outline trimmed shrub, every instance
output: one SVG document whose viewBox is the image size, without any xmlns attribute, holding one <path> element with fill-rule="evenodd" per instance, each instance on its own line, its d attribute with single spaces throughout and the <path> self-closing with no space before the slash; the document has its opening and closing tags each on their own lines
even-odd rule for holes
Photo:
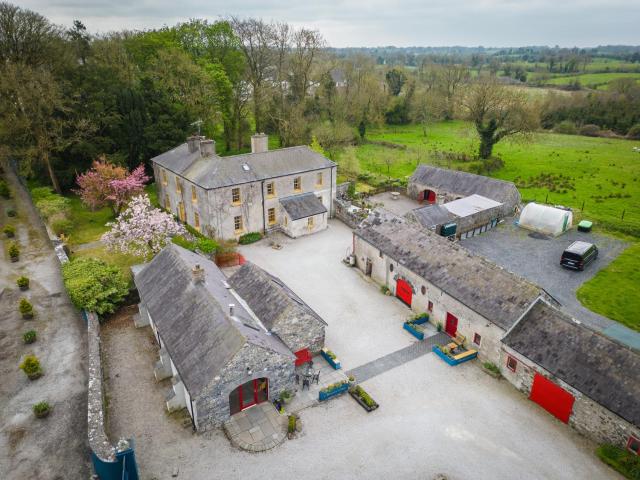
<svg viewBox="0 0 640 480">
<path fill-rule="evenodd" d="M 588 136 L 592 137 L 596 137 L 598 136 L 600 132 L 600 128 L 596 125 L 592 124 L 586 124 L 581 127 L 579 131 L 580 135 Z"/>
<path fill-rule="evenodd" d="M 219 244 L 215 240 L 207 238 L 199 238 L 196 242 L 196 248 L 203 253 L 208 254 L 212 254 L 216 252 L 219 248 Z"/>
<path fill-rule="evenodd" d="M 28 377 L 29 379 L 33 380 L 38 378 L 42 375 L 42 371 L 40 363 L 38 359 L 35 355 L 31 354 L 25 357 L 19 367 Z"/>
<path fill-rule="evenodd" d="M 249 232 L 249 233 L 242 235 L 239 239 L 239 243 L 243 245 L 247 245 L 253 243 L 254 243 L 262 239 L 262 234 L 259 232 Z"/>
<path fill-rule="evenodd" d="M 8 250 L 9 255 L 12 259 L 17 258 L 19 257 L 20 253 L 20 249 L 17 243 L 16 242 L 12 242 L 9 247 Z"/>
<path fill-rule="evenodd" d="M 63 234 L 68 235 L 70 231 L 71 231 L 73 227 L 73 223 L 69 219 L 62 215 L 56 215 L 51 219 L 50 224 L 51 228 L 56 235 L 59 236 Z"/>
<path fill-rule="evenodd" d="M 22 276 L 16 280 L 17 287 L 18 286 L 21 290 L 25 290 L 29 288 L 30 281 L 28 277 Z"/>
<path fill-rule="evenodd" d="M 287 430 L 289 434 L 291 434 L 295 433 L 296 429 L 296 427 L 297 419 L 295 415 L 289 415 L 288 420 L 288 425 Z"/>
<path fill-rule="evenodd" d="M 9 224 L 8 224 L 3 227 L 3 232 L 7 237 L 8 238 L 13 238 L 15 235 L 16 230 L 14 226 Z"/>
<path fill-rule="evenodd" d="M 33 405 L 32 410 L 33 408 L 34 415 L 38 418 L 42 418 L 47 416 L 50 412 L 51 408 L 47 401 L 42 401 Z"/>
<path fill-rule="evenodd" d="M 30 190 L 31 196 L 35 204 L 42 200 L 55 194 L 52 188 L 47 186 L 43 187 L 37 187 Z"/>
<path fill-rule="evenodd" d="M 11 195 L 10 192 L 8 185 L 5 180 L 0 180 L 0 196 L 1 196 L 6 199 L 9 199 Z"/>
<path fill-rule="evenodd" d="M 620 473 L 625 477 L 632 480 L 640 480 L 640 456 L 637 455 L 630 452 L 625 449 L 609 444 L 604 444 L 597 448 L 596 451 L 597 456 L 605 463 Z"/>
<path fill-rule="evenodd" d="M 63 279 L 71 300 L 78 309 L 84 309 L 101 315 L 114 312 L 116 307 L 125 299 L 129 292 L 127 281 L 118 267 L 101 260 L 93 258 L 76 258 L 62 265 Z"/>
<path fill-rule="evenodd" d="M 37 335 L 36 331 L 32 330 L 28 330 L 30 331 L 25 332 L 22 337 L 25 344 L 30 344 L 34 343 L 37 339 Z"/>
<path fill-rule="evenodd" d="M 17 213 L 15 209 L 13 208 L 8 208 L 6 211 L 7 216 L 10 217 L 16 217 Z"/>
<path fill-rule="evenodd" d="M 569 120 L 565 120 L 557 124 L 554 128 L 554 132 L 562 134 L 575 135 L 579 132 L 576 126 L 573 122 Z"/>
<path fill-rule="evenodd" d="M 26 298 L 22 298 L 19 303 L 19 312 L 21 313 L 22 317 L 26 319 L 34 317 L 33 316 L 33 306 Z"/>
<path fill-rule="evenodd" d="M 640 124 L 636 124 L 629 128 L 629 129 L 626 136 L 630 139 L 640 140 Z"/>
</svg>

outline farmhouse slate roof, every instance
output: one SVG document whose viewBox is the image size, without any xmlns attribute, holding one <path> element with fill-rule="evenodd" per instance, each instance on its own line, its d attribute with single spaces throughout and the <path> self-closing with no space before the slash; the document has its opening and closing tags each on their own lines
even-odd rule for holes
<svg viewBox="0 0 640 480">
<path fill-rule="evenodd" d="M 293 221 L 319 214 L 326 213 L 327 210 L 319 199 L 312 193 L 306 193 L 302 194 L 281 198 L 280 203 L 289 216 Z"/>
<path fill-rule="evenodd" d="M 539 287 L 448 240 L 436 234 L 411 224 L 399 217 L 389 219 L 371 218 L 362 224 L 355 234 L 387 255 L 404 267 L 410 270 L 504 330 L 508 330 L 525 312 L 528 307 L 543 293 Z"/>
<path fill-rule="evenodd" d="M 189 153 L 187 143 L 183 143 L 175 148 L 153 158 L 153 162 L 169 170 L 206 189 L 212 189 L 311 171 L 326 168 L 335 167 L 335 163 L 306 146 L 298 146 L 257 153 L 251 153 L 222 157 L 215 154 L 208 157 L 202 157 L 198 151 Z"/>
<path fill-rule="evenodd" d="M 475 194 L 503 203 L 514 206 L 520 202 L 520 195 L 515 185 L 511 182 L 506 181 L 460 171 L 440 168 L 428 165 L 421 164 L 416 169 L 410 178 L 408 182 L 435 188 L 437 190 L 442 190 L 454 193 L 461 196 L 469 196 Z"/>
<path fill-rule="evenodd" d="M 260 322 L 245 309 L 239 296 L 225 285 L 226 278 L 216 265 L 207 259 L 174 244 L 169 244 L 134 277 L 140 296 L 150 315 L 161 339 L 189 393 L 195 397 L 214 379 L 247 342 L 287 356 L 294 357 L 281 340 L 267 332 Z M 194 283 L 192 269 L 197 264 L 204 270 L 204 283 Z M 229 304 L 234 304 L 234 316 L 230 317 Z"/>
<path fill-rule="evenodd" d="M 599 404 L 640 428 L 640 353 L 584 326 L 575 322 L 572 318 L 543 301 L 538 301 L 511 331 L 502 339 L 503 343 L 529 359 Z"/>
<path fill-rule="evenodd" d="M 307 315 L 326 325 L 325 321 L 281 280 L 265 271 L 251 262 L 247 262 L 229 278 L 229 282 L 236 292 L 244 298 L 250 308 L 261 320 L 267 329 L 271 330 L 284 315 L 292 313 L 296 316 Z"/>
</svg>

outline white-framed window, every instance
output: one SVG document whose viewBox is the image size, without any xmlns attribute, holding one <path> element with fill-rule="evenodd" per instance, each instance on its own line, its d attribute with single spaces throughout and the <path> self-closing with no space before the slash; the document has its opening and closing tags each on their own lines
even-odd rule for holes
<svg viewBox="0 0 640 480">
<path fill-rule="evenodd" d="M 293 181 L 293 187 L 295 191 L 300 191 L 301 189 L 301 177 L 299 176 L 297 177 L 295 177 Z"/>
<path fill-rule="evenodd" d="M 234 216 L 234 228 L 236 232 L 242 231 L 243 229 L 243 221 L 242 216 Z"/>
<path fill-rule="evenodd" d="M 268 183 L 267 184 L 267 195 L 270 196 L 275 196 L 275 184 L 274 182 L 270 182 Z"/>
<path fill-rule="evenodd" d="M 507 368 L 513 372 L 516 372 L 518 362 L 515 358 L 510 355 L 508 355 L 506 364 Z"/>
<path fill-rule="evenodd" d="M 241 197 L 240 188 L 236 187 L 237 188 L 232 188 L 232 203 L 235 204 L 240 204 L 241 202 Z"/>
<path fill-rule="evenodd" d="M 268 211 L 268 222 L 271 226 L 272 225 L 276 223 L 276 213 L 275 208 L 269 208 Z"/>
</svg>

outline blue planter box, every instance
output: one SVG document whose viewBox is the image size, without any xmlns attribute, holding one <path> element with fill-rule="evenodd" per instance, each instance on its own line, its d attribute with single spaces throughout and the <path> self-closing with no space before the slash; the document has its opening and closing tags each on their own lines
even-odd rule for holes
<svg viewBox="0 0 640 480">
<path fill-rule="evenodd" d="M 416 320 L 413 320 L 412 323 L 420 325 L 423 324 L 427 323 L 429 320 L 429 315 L 424 314 L 426 315 L 425 316 Z"/>
<path fill-rule="evenodd" d="M 432 351 L 449 365 L 454 366 L 465 362 L 473 359 L 477 357 L 477 352 L 476 352 L 461 359 L 457 360 L 443 353 L 437 345 L 432 346 Z"/>
<path fill-rule="evenodd" d="M 341 365 L 339 360 L 335 360 L 330 357 L 324 350 L 320 350 L 322 351 L 320 352 L 322 356 L 335 370 L 340 369 L 341 369 Z"/>
<path fill-rule="evenodd" d="M 412 327 L 409 323 L 405 322 L 403 325 L 403 328 L 413 335 L 413 336 L 419 340 L 423 340 L 424 338 L 424 333 L 417 330 Z M 416 323 L 418 322 L 413 322 Z"/>
<path fill-rule="evenodd" d="M 349 387 L 348 383 L 343 384 L 343 385 L 328 392 L 319 391 L 319 400 L 321 401 L 325 401 L 333 397 L 341 394 L 347 391 Z"/>
</svg>

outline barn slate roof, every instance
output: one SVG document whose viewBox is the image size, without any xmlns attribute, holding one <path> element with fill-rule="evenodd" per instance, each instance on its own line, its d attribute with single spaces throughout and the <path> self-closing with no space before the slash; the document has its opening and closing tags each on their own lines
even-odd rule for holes
<svg viewBox="0 0 640 480">
<path fill-rule="evenodd" d="M 280 339 L 268 332 L 243 305 L 240 297 L 225 285 L 226 277 L 213 262 L 174 244 L 169 244 L 157 256 L 135 275 L 134 280 L 140 295 L 157 329 L 158 333 L 190 395 L 197 396 L 222 370 L 247 342 L 292 358 L 293 355 Z M 192 270 L 198 264 L 204 271 L 204 282 L 194 284 Z M 230 317 L 229 304 L 234 304 L 234 316 Z"/>
<path fill-rule="evenodd" d="M 289 216 L 293 221 L 319 214 L 326 213 L 327 210 L 319 199 L 312 193 L 305 193 L 282 198 L 280 199 L 280 203 Z"/>
<path fill-rule="evenodd" d="M 505 181 L 461 171 L 440 168 L 428 165 L 421 164 L 416 169 L 410 178 L 408 183 L 413 183 L 453 193 L 462 196 L 469 196 L 475 194 L 494 200 L 498 202 L 513 206 L 520 202 L 520 195 L 516 186 L 511 182 Z"/>
<path fill-rule="evenodd" d="M 222 157 L 215 154 L 208 157 L 202 157 L 198 151 L 190 153 L 186 142 L 173 149 L 153 158 L 152 162 L 185 178 L 195 184 L 207 189 L 212 189 L 311 171 L 326 168 L 335 167 L 335 163 L 306 146 L 298 146 L 257 153 L 251 153 Z"/>
<path fill-rule="evenodd" d="M 543 292 L 539 287 L 448 240 L 443 237 L 414 225 L 399 217 L 384 218 L 373 217 L 364 222 L 355 234 L 384 253 L 403 266 L 442 290 L 485 318 L 506 331 L 525 313 L 527 309 Z"/>
<path fill-rule="evenodd" d="M 303 315 L 311 317 L 325 325 L 325 321 L 282 281 L 251 262 L 247 262 L 229 278 L 229 283 L 245 300 L 250 308 L 261 320 L 267 329 L 271 330 L 286 313 L 292 313 L 298 317 Z"/>
<path fill-rule="evenodd" d="M 638 427 L 640 426 L 640 353 L 578 323 L 559 310 L 540 300 L 529 311 L 503 339 L 503 343 L 526 357 L 596 402 Z"/>
</svg>

